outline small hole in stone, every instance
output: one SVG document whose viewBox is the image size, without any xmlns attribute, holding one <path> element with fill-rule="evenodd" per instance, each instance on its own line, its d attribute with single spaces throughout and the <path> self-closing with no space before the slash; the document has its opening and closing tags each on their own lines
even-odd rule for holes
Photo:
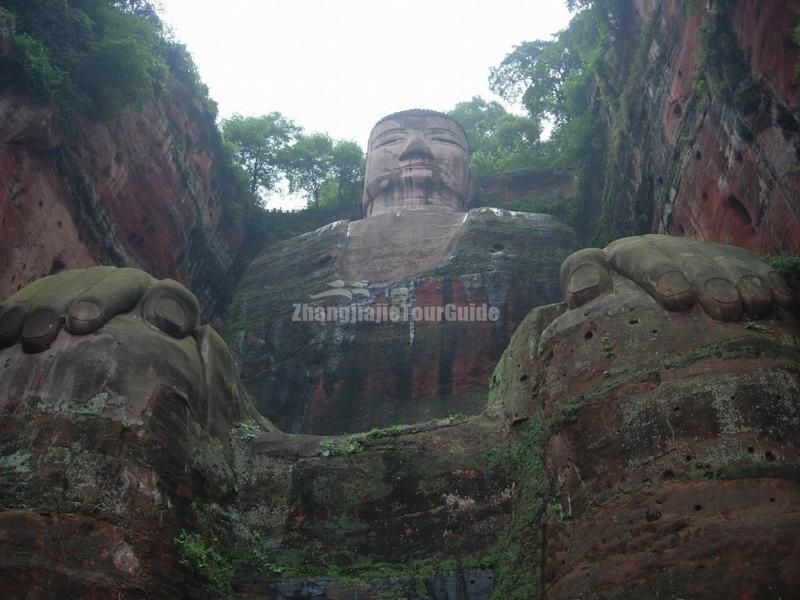
<svg viewBox="0 0 800 600">
<path fill-rule="evenodd" d="M 49 274 L 52 275 L 58 273 L 66 268 L 66 266 L 60 258 L 57 258 L 53 260 Z"/>
<path fill-rule="evenodd" d="M 737 151 L 734 157 L 736 162 L 740 163 L 743 161 L 743 157 L 741 153 Z"/>
<path fill-rule="evenodd" d="M 646 521 L 649 522 L 653 522 L 658 520 L 662 517 L 661 513 L 657 511 L 651 512 L 648 511 L 646 514 Z"/>
<path fill-rule="evenodd" d="M 707 200 L 709 196 L 708 197 L 708 193 L 704 191 L 702 194 L 702 198 L 703 200 Z"/>
<path fill-rule="evenodd" d="M 522 382 L 526 381 L 528 379 L 528 375 L 527 374 L 523 374 L 520 378 L 519 381 Z"/>
<path fill-rule="evenodd" d="M 695 156 L 696 160 L 701 160 L 702 158 L 702 154 L 699 150 L 695 152 Z"/>
<path fill-rule="evenodd" d="M 683 73 L 681 69 L 679 69 L 677 75 L 678 73 L 678 77 L 681 78 L 683 77 Z"/>
<path fill-rule="evenodd" d="M 775 455 L 770 451 L 766 451 L 765 453 L 765 457 L 767 461 L 774 461 L 775 459 Z"/>
<path fill-rule="evenodd" d="M 43 203 L 40 199 L 40 201 L 38 201 L 38 207 L 43 207 Z"/>
<path fill-rule="evenodd" d="M 589 331 L 585 333 L 584 337 L 587 341 L 588 340 L 593 338 L 593 332 L 591 331 Z"/>
<path fill-rule="evenodd" d="M 693 506 L 695 511 L 700 511 L 702 508 L 703 507 L 699 504 L 697 504 Z"/>
<path fill-rule="evenodd" d="M 495 251 L 501 251 L 505 248 L 500 244 L 495 244 L 491 247 Z"/>
<path fill-rule="evenodd" d="M 680 411 L 680 407 L 675 406 L 673 410 L 675 411 L 673 412 L 678 412 Z"/>
<path fill-rule="evenodd" d="M 651 333 L 656 334 L 658 333 L 658 330 L 656 329 L 652 329 Z"/>
<path fill-rule="evenodd" d="M 631 319 L 629 322 L 630 325 L 634 325 L 639 323 L 638 319 Z"/>
<path fill-rule="evenodd" d="M 672 111 L 674 116 L 677 117 L 681 117 L 683 113 L 682 105 L 678 102 L 676 102 L 673 107 Z"/>
<path fill-rule="evenodd" d="M 747 450 L 749 454 L 750 453 L 754 453 L 754 447 L 752 446 L 748 446 Z"/>
<path fill-rule="evenodd" d="M 685 459 L 688 463 L 689 462 L 694 458 L 690 455 L 686 455 Z"/>
<path fill-rule="evenodd" d="M 775 498 L 769 498 L 769 500 L 772 504 L 773 503 L 775 502 Z"/>
<path fill-rule="evenodd" d="M 659 185 L 661 185 L 665 182 L 664 181 L 662 177 L 658 177 L 657 181 Z"/>
</svg>

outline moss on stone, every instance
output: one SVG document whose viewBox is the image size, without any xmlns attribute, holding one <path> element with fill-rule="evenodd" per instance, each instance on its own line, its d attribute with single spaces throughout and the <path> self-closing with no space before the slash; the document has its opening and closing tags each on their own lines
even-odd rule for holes
<svg viewBox="0 0 800 600">
<path fill-rule="evenodd" d="M 516 425 L 512 432 L 511 442 L 506 446 L 490 451 L 490 458 L 496 466 L 505 470 L 508 478 L 516 484 L 512 518 L 501 534 L 499 540 L 492 550 L 492 561 L 496 565 L 495 584 L 491 598 L 522 600 L 540 597 L 543 589 L 541 568 L 544 548 L 544 531 L 542 520 L 545 512 L 548 487 L 543 458 L 543 450 L 546 439 L 546 430 L 540 420 L 534 416 Z"/>
<path fill-rule="evenodd" d="M 32 454 L 29 450 L 23 449 L 5 456 L 0 456 L 0 471 L 12 471 L 19 474 L 27 474 L 31 472 L 31 463 Z"/>
</svg>

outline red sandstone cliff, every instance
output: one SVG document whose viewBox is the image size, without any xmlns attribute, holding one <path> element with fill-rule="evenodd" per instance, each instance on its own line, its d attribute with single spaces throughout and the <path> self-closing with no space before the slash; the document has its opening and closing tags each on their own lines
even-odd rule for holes
<svg viewBox="0 0 800 600">
<path fill-rule="evenodd" d="M 231 176 L 221 157 L 221 141 L 212 116 L 190 87 L 174 79 L 169 89 L 139 110 L 127 109 L 108 121 L 100 122 L 78 117 L 69 133 L 59 126 L 55 107 L 38 103 L 10 83 L 0 88 L 0 291 L 2 299 L 35 279 L 62 269 L 104 264 L 138 266 L 159 277 L 175 278 L 191 288 L 202 300 L 211 314 L 236 275 L 231 271 L 243 242 L 243 231 L 228 214 L 224 189 Z M 8 80 L 8 61 L 0 66 L 0 81 Z M 3 55 L 7 55 L 14 36 L 6 35 Z"/>
<path fill-rule="evenodd" d="M 632 3 L 638 17 L 640 34 L 639 48 L 645 67 L 629 70 L 628 121 L 632 124 L 629 131 L 622 131 L 614 116 L 609 118 L 611 129 L 622 133 L 618 149 L 609 162 L 602 210 L 606 218 L 604 236 L 609 239 L 646 230 L 739 245 L 766 254 L 800 250 L 800 209 L 797 198 L 800 187 L 800 88 L 793 77 L 799 51 L 791 36 L 798 19 L 795 1 L 720 0 L 700 3 L 693 9 L 678 0 L 636 0 Z M 737 82 L 722 81 L 703 52 L 703 46 L 720 57 L 725 71 L 739 59 L 745 67 L 745 77 L 738 82 L 737 93 L 726 95 L 718 89 Z"/>
</svg>

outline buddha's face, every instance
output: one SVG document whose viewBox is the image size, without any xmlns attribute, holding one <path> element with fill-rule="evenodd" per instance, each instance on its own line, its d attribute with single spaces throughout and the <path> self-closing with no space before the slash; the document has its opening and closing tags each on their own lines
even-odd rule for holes
<svg viewBox="0 0 800 600">
<path fill-rule="evenodd" d="M 460 127 L 448 118 L 434 115 L 401 115 L 379 122 L 372 132 L 368 144 L 363 205 L 366 217 L 393 210 L 430 208 L 457 211 L 464 211 L 475 189 L 468 168 L 469 159 L 466 139 Z"/>
</svg>

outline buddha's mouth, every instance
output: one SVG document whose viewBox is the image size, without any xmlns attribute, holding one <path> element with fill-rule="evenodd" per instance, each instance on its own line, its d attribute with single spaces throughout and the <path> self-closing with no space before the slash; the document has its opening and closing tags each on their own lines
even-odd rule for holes
<svg viewBox="0 0 800 600">
<path fill-rule="evenodd" d="M 419 158 L 415 158 L 407 160 L 401 162 L 401 168 L 414 168 L 421 167 L 430 169 L 432 167 L 432 163 L 429 159 Z"/>
</svg>

